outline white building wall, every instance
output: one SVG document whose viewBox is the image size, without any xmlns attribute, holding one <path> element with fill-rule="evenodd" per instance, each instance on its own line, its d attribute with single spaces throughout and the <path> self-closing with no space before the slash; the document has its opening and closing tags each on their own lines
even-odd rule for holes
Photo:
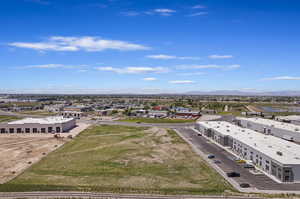
<svg viewBox="0 0 300 199">
<path fill-rule="evenodd" d="M 45 129 L 45 133 L 54 133 L 58 132 L 56 130 L 58 126 L 60 128 L 60 132 L 64 132 L 68 131 L 76 126 L 76 122 L 75 119 L 72 119 L 72 120 L 62 123 L 44 124 L 33 123 L 17 124 L 10 124 L 4 123 L 0 124 L 0 131 L 1 133 L 1 129 L 5 129 L 5 133 L 9 133 L 9 129 L 14 129 L 14 133 L 17 133 L 17 129 L 21 129 L 21 133 L 42 133 L 42 129 L 44 128 Z M 52 132 L 50 132 L 48 131 L 50 126 L 52 128 Z M 37 132 L 33 132 L 35 128 L 36 130 L 37 128 Z M 26 132 L 26 129 L 29 129 L 29 132 Z"/>
<path fill-rule="evenodd" d="M 272 162 L 279 166 L 276 171 L 276 173 L 278 172 L 278 168 L 291 167 L 294 175 L 294 179 L 293 182 L 300 182 L 300 165 L 283 165 L 272 158 L 268 156 L 256 149 L 251 147 L 244 143 L 231 137 L 229 138 L 233 139 L 233 144 L 231 150 L 240 157 L 246 160 L 252 161 L 256 166 L 271 176 L 281 181 L 282 181 L 282 178 L 280 178 L 276 175 L 272 175 Z M 210 138 L 213 139 L 217 141 L 220 136 L 224 135 L 216 130 L 218 129 L 211 129 L 214 133 L 214 137 Z M 196 123 L 195 128 L 201 132 L 201 133 L 205 133 L 206 128 L 198 123 Z M 263 129 L 263 127 L 254 123 L 252 127 L 255 129 L 259 130 Z M 244 122 L 242 126 L 246 124 L 245 121 L 241 121 Z"/>
<path fill-rule="evenodd" d="M 269 125 L 265 125 L 246 120 L 240 119 L 240 123 L 242 127 L 247 128 L 263 133 L 272 135 L 280 138 L 284 138 L 285 134 L 286 135 L 294 138 L 292 139 L 297 142 L 300 142 L 300 131 L 298 132 L 290 131 L 273 127 Z"/>
</svg>

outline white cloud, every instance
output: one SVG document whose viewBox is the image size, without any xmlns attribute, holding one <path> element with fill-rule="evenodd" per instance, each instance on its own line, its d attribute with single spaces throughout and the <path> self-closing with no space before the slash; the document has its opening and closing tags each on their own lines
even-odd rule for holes
<svg viewBox="0 0 300 199">
<path fill-rule="evenodd" d="M 215 65 L 212 64 L 208 65 L 179 65 L 175 67 L 178 69 L 183 69 L 181 70 L 186 69 L 217 69 L 228 70 L 232 70 L 240 68 L 240 65 L 236 64 L 224 66 L 222 65 Z"/>
<path fill-rule="evenodd" d="M 232 65 L 230 65 L 225 67 L 224 69 L 227 70 L 232 70 L 240 68 L 240 65 L 236 64 Z"/>
<path fill-rule="evenodd" d="M 163 8 L 159 8 L 161 9 L 155 9 L 151 11 L 145 13 L 150 15 L 153 14 L 158 14 L 164 16 L 171 16 L 174 12 L 175 14 L 176 10 Z"/>
<path fill-rule="evenodd" d="M 147 58 L 156 59 L 168 60 L 172 59 L 187 60 L 197 60 L 201 59 L 199 57 L 195 57 L 181 56 L 166 55 L 164 54 L 159 54 L 157 55 L 150 55 L 146 56 Z"/>
<path fill-rule="evenodd" d="M 265 78 L 262 80 L 269 80 L 267 81 L 278 80 L 300 80 L 300 77 L 288 76 L 280 76 L 276 77 Z"/>
<path fill-rule="evenodd" d="M 158 80 L 156 78 L 152 77 L 146 77 L 148 78 L 143 78 L 144 81 L 153 81 Z"/>
<path fill-rule="evenodd" d="M 203 16 L 208 14 L 208 12 L 195 12 L 197 13 L 193 13 L 186 16 L 192 17 L 199 16 Z"/>
<path fill-rule="evenodd" d="M 200 5 L 196 5 L 191 8 L 196 9 L 202 9 L 206 8 L 206 6 Z"/>
<path fill-rule="evenodd" d="M 96 69 L 101 71 L 105 71 L 114 72 L 120 74 L 134 74 L 151 73 L 160 73 L 167 72 L 168 70 L 167 68 L 161 67 L 131 67 L 119 68 L 113 67 L 107 66 L 109 67 L 97 67 Z"/>
<path fill-rule="evenodd" d="M 42 5 L 48 5 L 51 3 L 49 1 L 41 0 L 26 0 L 24 1 L 35 3 Z"/>
<path fill-rule="evenodd" d="M 180 69 L 211 69 L 222 68 L 222 66 L 218 65 L 180 65 L 175 68 Z"/>
<path fill-rule="evenodd" d="M 209 58 L 212 59 L 229 59 L 234 57 L 231 55 L 218 55 L 214 54 L 216 55 L 210 55 Z"/>
<path fill-rule="evenodd" d="M 169 9 L 154 9 L 154 12 L 161 13 L 172 13 L 177 12 L 175 10 Z"/>
<path fill-rule="evenodd" d="M 178 73 L 178 75 L 183 76 L 197 76 L 207 74 L 203 72 L 192 72 L 190 73 Z"/>
<path fill-rule="evenodd" d="M 141 14 L 141 13 L 134 11 L 127 11 L 125 12 L 121 12 L 122 15 L 127 16 L 137 16 Z"/>
<path fill-rule="evenodd" d="M 55 64 L 44 64 L 40 65 L 32 65 L 21 67 L 19 68 L 26 69 L 34 68 L 39 69 L 54 69 L 58 68 L 71 69 L 77 69 L 88 66 L 86 65 L 71 65 Z"/>
<path fill-rule="evenodd" d="M 174 84 L 191 84 L 196 82 L 189 80 L 171 80 L 173 81 L 169 81 L 169 83 Z"/>
<path fill-rule="evenodd" d="M 26 48 L 43 51 L 77 51 L 81 50 L 86 51 L 92 51 L 115 50 L 125 51 L 138 50 L 147 50 L 150 48 L 145 46 L 117 40 L 106 40 L 96 37 L 88 37 L 90 36 L 82 37 L 69 37 L 53 36 L 55 37 L 50 37 L 47 41 L 43 42 L 30 43 L 28 42 L 17 42 L 9 43 L 8 45 L 21 48 Z"/>
</svg>

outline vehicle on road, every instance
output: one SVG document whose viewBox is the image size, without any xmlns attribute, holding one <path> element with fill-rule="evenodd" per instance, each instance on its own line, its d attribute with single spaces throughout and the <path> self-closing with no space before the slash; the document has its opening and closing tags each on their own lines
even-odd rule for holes
<svg viewBox="0 0 300 199">
<path fill-rule="evenodd" d="M 254 169 L 255 168 L 254 165 L 250 164 L 245 164 L 244 163 L 243 168 L 250 169 Z"/>
<path fill-rule="evenodd" d="M 199 136 L 202 136 L 202 134 L 200 133 L 196 134 Z"/>
<path fill-rule="evenodd" d="M 235 162 L 242 164 L 246 163 L 246 161 L 241 159 L 239 160 L 238 160 Z"/>
<path fill-rule="evenodd" d="M 211 159 L 215 158 L 215 155 L 211 154 L 206 157 L 209 159 Z"/>
<path fill-rule="evenodd" d="M 246 183 L 241 183 L 240 186 L 242 188 L 249 188 L 250 186 L 250 184 Z"/>
<path fill-rule="evenodd" d="M 233 171 L 232 172 L 228 172 L 226 173 L 227 177 L 240 177 L 240 173 Z"/>
<path fill-rule="evenodd" d="M 221 161 L 219 160 L 214 160 L 214 163 L 217 164 L 221 164 Z"/>
</svg>

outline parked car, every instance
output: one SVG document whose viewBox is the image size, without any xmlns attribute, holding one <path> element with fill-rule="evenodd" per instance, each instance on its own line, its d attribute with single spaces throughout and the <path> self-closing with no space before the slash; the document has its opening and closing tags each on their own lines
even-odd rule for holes
<svg viewBox="0 0 300 199">
<path fill-rule="evenodd" d="M 254 169 L 255 168 L 254 165 L 250 164 L 244 164 L 243 167 L 247 169 Z"/>
<path fill-rule="evenodd" d="M 200 133 L 196 134 L 199 136 L 202 136 L 202 134 Z"/>
<path fill-rule="evenodd" d="M 215 155 L 211 154 L 207 156 L 209 158 L 207 159 L 211 159 L 215 158 Z"/>
<path fill-rule="evenodd" d="M 249 188 L 250 186 L 250 184 L 246 183 L 242 183 L 241 182 L 240 187 L 245 188 Z"/>
<path fill-rule="evenodd" d="M 240 177 L 240 173 L 233 171 L 232 172 L 228 172 L 225 174 L 229 177 Z"/>
<path fill-rule="evenodd" d="M 236 161 L 236 162 L 241 164 L 246 163 L 246 161 L 241 159 L 239 160 Z"/>
<path fill-rule="evenodd" d="M 219 160 L 214 160 L 214 163 L 217 164 L 221 164 L 221 161 Z"/>
</svg>

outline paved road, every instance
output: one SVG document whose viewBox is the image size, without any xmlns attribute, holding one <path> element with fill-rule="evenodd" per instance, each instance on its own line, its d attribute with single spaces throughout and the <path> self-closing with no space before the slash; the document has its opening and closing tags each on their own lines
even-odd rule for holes
<svg viewBox="0 0 300 199">
<path fill-rule="evenodd" d="M 175 128 L 179 133 L 185 137 L 195 146 L 200 150 L 206 154 L 213 154 L 217 157 L 215 159 L 221 160 L 221 164 L 217 164 L 222 170 L 226 172 L 233 171 L 239 172 L 242 176 L 234 179 L 239 183 L 248 183 L 252 186 L 260 190 L 273 190 L 294 191 L 300 191 L 300 183 L 288 184 L 284 184 L 278 183 L 273 180 L 267 176 L 263 174 L 254 174 L 250 173 L 248 169 L 243 168 L 240 164 L 237 164 L 234 160 L 235 156 L 213 143 L 206 138 L 202 136 L 198 136 L 196 132 L 191 129 L 181 128 Z"/>
<path fill-rule="evenodd" d="M 10 193 L 0 193 L 0 198 L 2 199 L 23 198 L 31 198 L 29 199 L 38 198 L 89 198 L 122 199 L 225 199 L 223 198 L 230 199 L 249 199 L 249 197 L 243 197 L 241 196 L 237 197 L 231 196 L 232 197 L 216 196 L 212 196 L 182 195 L 173 196 L 167 195 L 149 195 L 127 194 L 109 194 L 101 193 L 81 192 L 14 192 Z M 260 199 L 262 198 L 254 197 L 250 197 L 252 199 Z"/>
</svg>

